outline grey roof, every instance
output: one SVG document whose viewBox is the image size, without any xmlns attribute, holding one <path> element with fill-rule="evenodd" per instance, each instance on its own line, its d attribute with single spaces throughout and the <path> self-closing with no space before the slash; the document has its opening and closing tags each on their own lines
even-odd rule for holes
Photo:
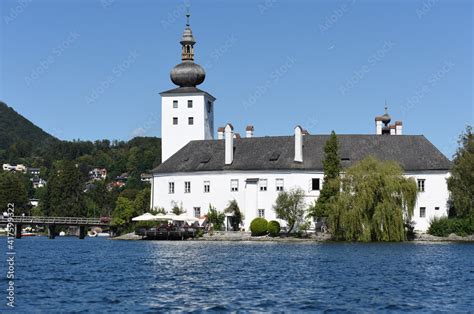
<svg viewBox="0 0 474 314">
<path fill-rule="evenodd" d="M 306 135 L 304 138 L 303 163 L 294 162 L 294 136 L 244 138 L 240 139 L 234 139 L 234 162 L 230 165 L 225 165 L 225 153 L 224 140 L 212 140 L 192 141 L 159 166 L 152 171 L 156 173 L 192 172 L 201 171 L 240 170 L 323 170 L 324 146 L 330 135 Z M 407 171 L 446 170 L 450 168 L 450 161 L 430 142 L 423 135 L 337 135 L 340 145 L 340 155 L 343 167 L 347 167 L 371 155 L 381 160 L 393 160 L 397 162 Z"/>
<path fill-rule="evenodd" d="M 207 92 L 199 89 L 195 87 L 179 87 L 169 90 L 165 91 L 160 93 L 160 95 L 182 94 L 205 94 L 215 100 L 216 98 Z"/>
</svg>

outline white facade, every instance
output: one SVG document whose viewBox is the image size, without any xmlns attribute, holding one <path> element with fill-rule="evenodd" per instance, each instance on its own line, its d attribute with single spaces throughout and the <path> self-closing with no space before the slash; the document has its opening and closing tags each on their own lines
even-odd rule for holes
<svg viewBox="0 0 474 314">
<path fill-rule="evenodd" d="M 206 214 L 210 204 L 222 212 L 226 208 L 230 200 L 236 200 L 244 214 L 244 229 L 249 231 L 249 226 L 252 220 L 257 217 L 263 210 L 265 220 L 278 220 L 283 227 L 285 222 L 277 219 L 273 207 L 279 192 L 278 188 L 283 180 L 283 188 L 287 191 L 293 188 L 298 187 L 306 191 L 306 205 L 310 206 L 317 198 L 322 187 L 324 175 L 322 172 L 290 171 L 272 172 L 222 171 L 216 172 L 177 173 L 166 175 L 154 174 L 152 192 L 152 201 L 153 207 L 161 207 L 170 212 L 174 202 L 182 203 L 188 215 L 194 215 L 194 209 L 199 208 L 202 217 Z M 448 210 L 448 201 L 449 195 L 446 185 L 447 172 L 406 173 L 406 177 L 412 177 L 418 180 L 424 180 L 424 191 L 419 191 L 418 200 L 414 210 L 413 220 L 415 224 L 415 230 L 423 232 L 428 229 L 430 221 L 433 217 L 447 216 Z M 319 189 L 313 189 L 313 179 L 319 179 Z M 191 188 L 189 193 L 185 193 L 185 182 L 190 182 Z M 238 184 L 237 191 L 232 191 L 233 180 L 237 180 Z M 210 184 L 210 192 L 205 192 L 204 183 Z M 266 191 L 262 188 L 266 181 Z M 170 182 L 174 188 L 170 191 Z"/>
<path fill-rule="evenodd" d="M 430 172 L 417 172 L 407 173 L 406 176 L 414 178 L 417 182 L 419 187 L 419 191 L 416 205 L 414 211 L 413 220 L 415 223 L 415 230 L 424 232 L 429 228 L 430 222 L 434 217 L 448 216 L 448 208 L 449 192 L 447 188 L 447 178 L 451 175 L 446 171 L 432 171 Z M 422 183 L 417 181 L 423 181 Z"/>
<path fill-rule="evenodd" d="M 236 200 L 244 214 L 244 229 L 249 231 L 249 225 L 254 218 L 258 217 L 259 211 L 263 210 L 265 220 L 277 220 L 273 207 L 278 194 L 277 185 L 282 183 L 285 191 L 295 187 L 299 187 L 306 191 L 306 202 L 309 206 L 319 195 L 324 176 L 322 172 L 304 172 L 298 171 L 266 172 L 230 171 L 213 172 L 179 173 L 167 175 L 154 174 L 152 189 L 152 201 L 153 207 L 163 207 L 169 212 L 173 206 L 173 202 L 181 203 L 189 215 L 194 215 L 194 208 L 200 208 L 201 216 L 206 215 L 210 204 L 222 212 L 228 205 L 229 201 Z M 185 193 L 185 182 L 191 182 L 191 188 L 189 193 Z M 318 179 L 319 183 L 318 189 L 313 190 L 313 179 Z M 205 181 L 210 184 L 210 192 L 205 192 Z M 235 183 L 237 179 L 237 191 L 235 191 Z M 175 187 L 170 191 L 170 184 Z M 283 221 L 279 222 L 284 225 Z"/>
<path fill-rule="evenodd" d="M 170 157 L 192 140 L 201 140 L 214 139 L 214 104 L 215 98 L 206 93 L 196 93 L 184 94 L 180 93 L 172 94 L 167 93 L 162 95 L 162 163 Z"/>
</svg>

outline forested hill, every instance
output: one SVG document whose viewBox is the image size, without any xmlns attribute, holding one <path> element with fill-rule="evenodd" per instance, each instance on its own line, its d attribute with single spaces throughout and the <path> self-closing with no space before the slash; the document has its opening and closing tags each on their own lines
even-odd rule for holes
<svg viewBox="0 0 474 314">
<path fill-rule="evenodd" d="M 46 132 L 18 113 L 12 108 L 8 106 L 4 102 L 0 101 L 0 150 L 8 150 L 6 149 L 20 150 L 20 153 L 29 153 L 36 148 L 41 148 L 48 144 L 58 141 L 56 138 Z M 26 150 L 30 152 L 23 152 Z"/>
<path fill-rule="evenodd" d="M 35 167 L 44 168 L 41 175 L 47 178 L 48 172 L 55 163 L 63 161 L 72 161 L 87 173 L 87 168 L 98 167 L 107 169 L 111 181 L 117 176 L 125 172 L 129 173 L 130 179 L 140 181 L 140 174 L 149 171 L 161 163 L 161 139 L 154 137 L 137 137 L 128 141 L 112 141 L 108 140 L 86 141 L 79 140 L 71 141 L 62 141 L 50 135 L 9 107 L 4 103 L 0 101 L 0 163 L 23 164 L 28 167 Z"/>
</svg>

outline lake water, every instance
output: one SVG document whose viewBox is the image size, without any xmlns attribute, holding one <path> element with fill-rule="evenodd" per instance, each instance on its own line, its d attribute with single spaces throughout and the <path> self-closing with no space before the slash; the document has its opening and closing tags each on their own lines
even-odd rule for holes
<svg viewBox="0 0 474 314">
<path fill-rule="evenodd" d="M 16 311 L 22 313 L 70 311 L 98 313 L 184 311 L 326 311 L 406 311 L 427 312 L 436 311 L 465 312 L 474 311 L 474 245 L 451 243 L 419 244 L 414 243 L 392 244 L 293 243 L 217 242 L 179 242 L 117 241 L 93 238 L 82 240 L 75 238 L 58 238 L 51 240 L 44 237 L 15 240 L 16 261 L 15 265 Z M 5 312 L 6 263 L 2 261 L 2 301 L 0 312 Z M 0 237 L 2 252 L 6 252 L 6 237 Z"/>
</svg>

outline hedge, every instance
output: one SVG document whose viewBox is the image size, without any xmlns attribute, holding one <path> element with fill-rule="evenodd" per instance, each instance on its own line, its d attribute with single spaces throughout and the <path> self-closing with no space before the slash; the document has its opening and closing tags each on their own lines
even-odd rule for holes
<svg viewBox="0 0 474 314">
<path fill-rule="evenodd" d="M 256 218 L 251 222 L 250 227 L 250 228 L 252 236 L 262 236 L 267 234 L 268 230 L 268 223 L 266 219 L 262 218 Z"/>
<path fill-rule="evenodd" d="M 275 237 L 279 235 L 281 229 L 280 226 L 279 222 L 273 220 L 269 222 L 268 223 L 268 232 L 270 236 Z"/>
<path fill-rule="evenodd" d="M 459 236 L 464 236 L 474 234 L 474 219 L 464 218 L 451 218 L 443 217 L 439 218 L 435 218 L 430 222 L 430 226 L 427 233 L 435 236 L 446 237 L 453 233 Z"/>
</svg>

